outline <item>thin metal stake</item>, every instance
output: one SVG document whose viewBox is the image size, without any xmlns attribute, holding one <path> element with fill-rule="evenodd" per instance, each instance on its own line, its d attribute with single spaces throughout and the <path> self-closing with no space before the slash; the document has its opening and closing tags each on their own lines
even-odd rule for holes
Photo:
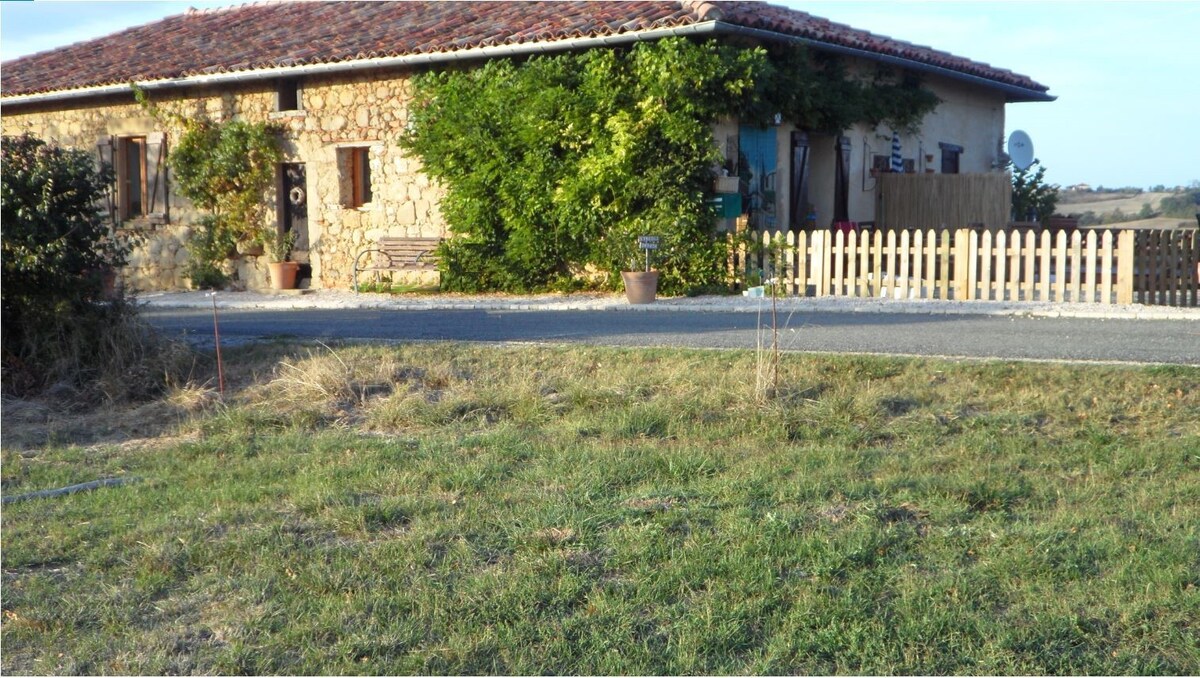
<svg viewBox="0 0 1200 678">
<path fill-rule="evenodd" d="M 224 388 L 223 367 L 220 344 L 218 317 L 216 301 L 216 291 L 209 295 L 212 299 L 214 326 L 214 337 L 218 370 L 219 384 L 219 392 L 223 398 L 224 393 Z"/>
</svg>

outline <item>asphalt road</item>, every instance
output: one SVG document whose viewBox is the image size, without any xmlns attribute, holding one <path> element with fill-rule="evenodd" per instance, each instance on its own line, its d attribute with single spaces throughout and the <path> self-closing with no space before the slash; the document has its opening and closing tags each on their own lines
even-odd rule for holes
<svg viewBox="0 0 1200 678">
<path fill-rule="evenodd" d="M 997 316 L 811 312 L 779 317 L 781 348 L 791 351 L 836 352 L 1034 360 L 1103 361 L 1200 365 L 1200 322 L 1188 320 L 1134 320 Z M 494 342 L 576 343 L 617 346 L 670 346 L 708 348 L 755 348 L 761 322 L 769 327 L 769 318 L 745 313 L 697 312 L 446 310 L 423 311 L 364 309 L 324 310 L 259 310 L 229 309 L 220 311 L 220 330 L 223 344 L 275 337 L 392 341 L 443 340 Z M 201 309 L 144 308 L 142 316 L 168 333 L 211 346 L 213 330 L 212 312 Z"/>
</svg>

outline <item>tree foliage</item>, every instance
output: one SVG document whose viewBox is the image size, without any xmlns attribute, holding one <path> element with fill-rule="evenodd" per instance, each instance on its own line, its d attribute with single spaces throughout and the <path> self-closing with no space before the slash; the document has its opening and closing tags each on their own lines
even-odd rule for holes
<svg viewBox="0 0 1200 678">
<path fill-rule="evenodd" d="M 487 290 L 519 291 L 577 286 L 584 270 L 600 270 L 614 285 L 619 271 L 635 267 L 636 235 L 658 234 L 661 246 L 655 261 L 665 293 L 681 292 L 724 283 L 725 244 L 714 236 L 710 209 L 712 169 L 721 160 L 709 125 L 722 116 L 738 116 L 743 122 L 765 124 L 777 112 L 810 130 L 844 129 L 855 121 L 913 124 L 935 106 L 938 100 L 909 81 L 893 86 L 911 95 L 886 101 L 889 90 L 847 78 L 832 62 L 814 62 L 801 50 L 747 49 L 719 43 L 667 39 L 628 48 L 531 58 L 525 61 L 493 60 L 473 69 L 430 72 L 417 77 L 409 131 L 400 145 L 423 159 L 424 169 L 447 189 L 440 206 L 455 237 L 443 245 L 440 261 L 443 288 L 466 291 Z"/>
<path fill-rule="evenodd" d="M 1046 221 L 1054 214 L 1059 196 L 1059 187 L 1045 182 L 1044 177 L 1046 168 L 1040 164 L 1040 160 L 1035 159 L 1029 167 L 1015 172 L 1012 176 L 1012 211 L 1014 220 L 1025 220 L 1035 216 L 1037 221 Z"/>
<path fill-rule="evenodd" d="M 36 389 L 70 372 L 62 369 L 64 358 L 96 369 L 106 356 L 95 344 L 97 328 L 119 323 L 123 307 L 105 300 L 105 277 L 125 263 L 131 243 L 111 235 L 99 204 L 112 180 L 111 167 L 96 167 L 94 158 L 84 151 L 59 147 L 27 134 L 18 137 L 4 136 L 0 148 L 4 170 L 0 177 L 0 208 L 3 273 L 0 328 L 3 338 L 4 384 L 6 392 Z M 82 350 L 67 350 L 71 345 L 91 344 Z"/>
<path fill-rule="evenodd" d="M 221 287 L 225 277 L 219 265 L 237 241 L 256 240 L 265 243 L 270 237 L 261 226 L 263 196 L 274 180 L 275 167 L 283 157 L 278 130 L 267 123 L 230 120 L 219 122 L 201 119 L 185 119 L 183 133 L 167 161 L 173 172 L 179 193 L 209 214 L 198 222 L 188 243 L 189 252 L 188 273 L 195 287 Z"/>
<path fill-rule="evenodd" d="M 43 317 L 76 310 L 102 297 L 101 272 L 122 266 L 129 251 L 128 242 L 111 237 L 99 205 L 112 179 L 111 167 L 96 168 L 94 159 L 84 151 L 51 145 L 27 133 L 19 137 L 3 136 L 2 152 L 4 169 L 2 176 L 3 326 L 7 337 Z"/>
<path fill-rule="evenodd" d="M 1195 214 L 1200 214 L 1200 182 L 1193 181 L 1187 190 L 1163 198 L 1160 203 L 1159 208 L 1163 216 L 1191 218 Z"/>
<path fill-rule="evenodd" d="M 236 233 L 254 236 L 258 234 L 263 194 L 274 182 L 275 168 L 282 158 L 279 131 L 269 124 L 234 120 L 220 122 L 198 119 L 186 120 L 184 132 L 172 150 L 169 161 L 178 192 L 199 208 L 210 212 Z"/>
</svg>

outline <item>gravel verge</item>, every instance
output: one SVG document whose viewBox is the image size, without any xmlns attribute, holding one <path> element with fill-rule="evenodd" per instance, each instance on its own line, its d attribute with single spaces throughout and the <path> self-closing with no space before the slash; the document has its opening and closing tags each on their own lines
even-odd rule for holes
<svg viewBox="0 0 1200 678">
<path fill-rule="evenodd" d="M 651 304 L 630 306 L 621 295 L 592 293 L 529 295 L 525 296 L 434 294 L 395 295 L 327 290 L 304 290 L 279 292 L 216 292 L 215 297 L 217 308 L 275 310 L 312 309 L 465 310 L 512 310 L 565 311 L 598 310 L 712 312 L 761 312 L 770 308 L 771 299 L 734 296 L 708 296 L 661 298 Z M 1162 306 L 980 301 L 869 299 L 834 297 L 805 298 L 786 297 L 778 300 L 779 311 L 790 312 L 901 313 L 936 315 L 973 315 L 1161 320 L 1200 320 L 1200 308 L 1179 308 Z M 152 308 L 210 308 L 214 302 L 213 293 L 200 291 L 143 293 L 137 296 L 139 304 Z"/>
</svg>

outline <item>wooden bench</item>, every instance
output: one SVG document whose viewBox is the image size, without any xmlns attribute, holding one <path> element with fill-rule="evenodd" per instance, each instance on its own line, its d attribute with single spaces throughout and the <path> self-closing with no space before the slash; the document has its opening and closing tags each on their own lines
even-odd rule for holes
<svg viewBox="0 0 1200 678">
<path fill-rule="evenodd" d="M 378 284 L 380 272 L 423 272 L 436 270 L 436 260 L 435 251 L 443 239 L 434 237 L 399 237 L 385 236 L 379 238 L 374 246 L 363 250 L 357 255 L 354 266 L 354 289 L 357 294 L 359 290 L 358 276 L 360 272 L 373 271 Z M 374 255 L 368 262 L 362 260 L 369 255 Z"/>
</svg>

